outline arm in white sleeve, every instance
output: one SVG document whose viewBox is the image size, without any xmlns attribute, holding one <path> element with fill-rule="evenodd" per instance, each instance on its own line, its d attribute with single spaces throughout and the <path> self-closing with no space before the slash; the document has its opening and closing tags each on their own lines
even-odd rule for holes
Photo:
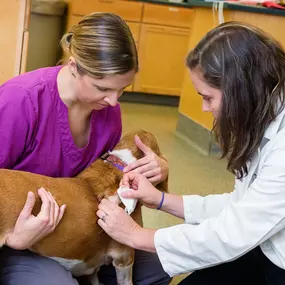
<svg viewBox="0 0 285 285">
<path fill-rule="evenodd" d="M 222 210 L 228 205 L 237 199 L 237 194 L 235 190 L 236 186 L 235 184 L 234 190 L 230 193 L 218 194 L 208 195 L 204 197 L 197 195 L 184 195 L 183 198 L 184 212 L 185 222 L 191 224 L 199 224 L 206 219 L 212 217 L 219 215 Z M 241 182 L 237 181 L 236 180 L 236 184 Z"/>
<path fill-rule="evenodd" d="M 236 259 L 271 237 L 277 233 L 285 227 L 285 146 L 274 151 L 269 154 L 260 171 L 257 178 L 246 191 L 239 201 L 233 202 L 221 211 L 219 215 L 205 220 L 201 224 L 197 225 L 184 224 L 156 231 L 154 239 L 156 249 L 164 270 L 171 276 L 187 272 L 190 272 L 219 264 Z"/>
</svg>

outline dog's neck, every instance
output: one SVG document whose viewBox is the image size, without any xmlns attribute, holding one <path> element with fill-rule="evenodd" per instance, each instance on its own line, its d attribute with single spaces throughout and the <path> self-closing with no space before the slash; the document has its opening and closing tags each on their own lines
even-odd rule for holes
<svg viewBox="0 0 285 285">
<path fill-rule="evenodd" d="M 114 166 L 121 171 L 123 171 L 123 170 L 127 165 L 127 163 L 122 160 L 118 157 L 109 153 L 105 153 L 102 157 L 101 155 L 101 160 L 105 162 L 105 163 L 109 163 Z"/>
<path fill-rule="evenodd" d="M 113 163 L 108 162 L 99 158 L 77 176 L 80 180 L 78 181 L 85 181 L 88 185 L 88 189 L 93 192 L 99 201 L 103 198 L 113 196 L 116 198 L 117 203 L 119 203 L 119 199 L 117 195 L 115 195 L 118 188 L 121 180 L 123 176 L 123 172 Z M 122 161 L 127 164 L 131 163 L 137 160 L 132 154 L 131 150 L 125 149 L 118 149 L 108 153 L 110 155 L 115 156 Z"/>
<path fill-rule="evenodd" d="M 104 158 L 98 159 L 94 162 L 93 162 L 91 166 L 82 171 L 78 176 L 86 180 L 94 180 L 102 177 L 102 170 L 101 173 L 96 172 L 101 168 L 98 168 L 98 164 L 102 163 L 106 163 L 110 164 L 116 168 L 120 171 L 122 171 L 125 166 L 137 160 L 137 158 L 132 154 L 131 150 L 127 149 L 115 149 L 115 150 L 108 152 L 107 155 L 111 156 L 118 159 L 119 162 L 120 160 L 123 167 L 122 168 L 115 165 L 117 163 L 113 163 L 109 161 L 104 161 Z"/>
<path fill-rule="evenodd" d="M 132 163 L 137 160 L 133 155 L 131 151 L 128 149 L 117 149 L 119 150 L 115 150 L 108 152 L 108 155 L 114 157 L 118 158 L 122 163 L 123 166 L 126 166 Z"/>
</svg>

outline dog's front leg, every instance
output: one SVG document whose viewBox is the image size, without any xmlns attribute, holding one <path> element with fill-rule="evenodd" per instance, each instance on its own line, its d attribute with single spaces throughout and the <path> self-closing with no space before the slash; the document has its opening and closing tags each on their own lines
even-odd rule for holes
<svg viewBox="0 0 285 285">
<path fill-rule="evenodd" d="M 99 282 L 98 273 L 100 268 L 98 268 L 98 270 L 97 268 L 91 276 L 90 281 L 90 283 L 93 285 L 101 285 L 103 284 Z"/>
<path fill-rule="evenodd" d="M 127 266 L 123 267 L 122 267 L 114 265 L 116 272 L 117 284 L 120 285 L 133 285 L 132 278 L 132 273 L 133 263 Z"/>
<path fill-rule="evenodd" d="M 134 261 L 134 249 L 131 248 L 127 246 L 120 244 L 114 240 L 111 240 L 110 244 L 109 244 L 106 256 L 111 258 L 113 261 L 112 263 L 115 268 L 116 272 L 117 285 L 133 285 L 132 278 L 132 269 Z"/>
</svg>

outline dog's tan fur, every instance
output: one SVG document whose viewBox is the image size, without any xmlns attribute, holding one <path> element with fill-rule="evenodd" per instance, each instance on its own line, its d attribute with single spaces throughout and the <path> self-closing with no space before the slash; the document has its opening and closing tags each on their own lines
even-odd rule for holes
<svg viewBox="0 0 285 285">
<path fill-rule="evenodd" d="M 54 232 L 34 245 L 31 249 L 39 254 L 50 257 L 57 257 L 72 260 L 78 260 L 83 261 L 91 268 L 100 266 L 103 262 L 112 261 L 115 266 L 125 267 L 133 263 L 134 255 L 133 250 L 112 240 L 98 225 L 96 213 L 99 201 L 104 197 L 115 195 L 122 177 L 122 172 L 110 164 L 98 159 L 91 166 L 86 169 L 76 177 L 72 178 L 52 178 L 26 172 L 0 169 L 0 190 L 1 194 L 0 205 L 0 240 L 2 240 L 2 246 L 5 235 L 14 227 L 17 218 L 25 203 L 28 191 L 33 191 L 37 196 L 37 190 L 42 187 L 51 192 L 59 205 L 66 204 L 67 206 L 65 214 L 62 220 Z M 142 130 L 129 133 L 123 137 L 114 150 L 129 149 L 135 158 L 139 159 L 143 157 L 143 153 L 137 148 L 134 142 L 134 136 L 138 134 L 144 144 L 151 148 L 158 156 L 163 157 L 161 153 L 157 142 L 155 138 L 151 133 Z M 142 224 L 141 209 L 139 205 L 131 216 L 140 224 Z M 38 195 L 34 211 L 35 216 L 40 210 L 41 205 Z M 167 180 L 156 186 L 163 191 L 167 191 Z"/>
</svg>

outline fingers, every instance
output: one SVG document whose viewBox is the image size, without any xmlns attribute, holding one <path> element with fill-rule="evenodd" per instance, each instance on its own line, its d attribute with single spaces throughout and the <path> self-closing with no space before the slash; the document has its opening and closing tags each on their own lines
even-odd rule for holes
<svg viewBox="0 0 285 285">
<path fill-rule="evenodd" d="M 98 209 L 105 213 L 110 215 L 112 211 L 116 209 L 116 207 L 120 207 L 107 199 L 104 198 L 98 206 Z"/>
<path fill-rule="evenodd" d="M 59 214 L 60 209 L 57 203 L 54 198 L 50 192 L 48 192 L 52 201 L 52 203 L 54 206 L 53 221 L 54 224 L 57 225 L 57 222 Z"/>
<path fill-rule="evenodd" d="M 58 217 L 56 223 L 56 227 L 62 219 L 65 212 L 66 206 L 67 205 L 62 205 L 60 208 Z"/>
<path fill-rule="evenodd" d="M 100 219 L 102 219 L 106 214 L 107 213 L 99 209 L 96 213 L 97 217 Z"/>
<path fill-rule="evenodd" d="M 139 178 L 140 175 L 136 173 L 132 172 L 125 174 L 122 179 L 120 183 L 120 186 L 125 186 L 129 188 L 131 188 L 135 190 L 137 189 L 138 182 Z"/>
<path fill-rule="evenodd" d="M 37 217 L 31 214 L 36 201 L 35 195 L 30 191 L 27 196 L 27 200 L 23 209 L 19 217 L 16 222 L 15 226 L 13 230 L 6 240 L 5 244 L 6 244 L 13 248 L 18 249 L 23 249 L 28 248 L 52 232 L 55 228 L 62 218 L 65 211 L 66 205 L 63 205 L 59 208 L 54 198 L 51 193 L 46 191 L 46 190 L 42 188 L 37 191 L 42 202 L 41 210 Z"/>
<path fill-rule="evenodd" d="M 161 171 L 160 167 L 159 167 L 155 169 L 153 169 L 149 171 L 144 172 L 143 175 L 147 178 L 151 178 L 157 176 L 162 176 L 160 175 Z"/>
<path fill-rule="evenodd" d="M 159 184 L 157 183 L 161 182 L 161 178 L 162 178 L 160 174 L 158 175 L 157 175 L 148 179 L 149 181 L 150 182 L 155 185 L 155 184 Z"/>
<path fill-rule="evenodd" d="M 41 217 L 46 219 L 50 219 L 51 206 L 51 202 L 49 198 L 48 194 L 44 188 L 40 188 L 38 191 L 39 196 L 42 202 L 41 210 L 38 216 L 42 216 Z"/>
<path fill-rule="evenodd" d="M 134 162 L 125 167 L 123 171 L 126 173 L 138 168 L 138 167 L 142 167 L 140 166 L 148 164 L 150 159 L 148 159 L 150 158 L 146 156 L 142 158 L 138 160 L 137 160 Z"/>
<path fill-rule="evenodd" d="M 139 199 L 140 197 L 140 195 L 138 191 L 130 190 L 131 191 L 126 191 L 121 194 L 122 197 L 124 198 L 128 198 Z"/>
<path fill-rule="evenodd" d="M 21 217 L 24 218 L 29 218 L 31 214 L 36 201 L 35 196 L 33 192 L 28 192 L 26 202 L 23 209 L 20 214 Z"/>
<path fill-rule="evenodd" d="M 50 206 L 49 219 L 49 223 L 48 223 L 51 228 L 54 227 L 54 221 L 55 221 L 57 217 L 56 210 L 56 206 L 58 209 L 58 207 L 52 196 L 50 192 L 47 192 L 47 196 L 50 202 Z"/>
<path fill-rule="evenodd" d="M 145 174 L 147 172 L 151 170 L 158 169 L 160 169 L 159 163 L 157 162 L 156 158 L 151 155 L 144 157 L 134 162 L 125 168 L 126 170 L 123 172 L 133 172 L 141 174 Z M 129 169 L 131 170 L 128 170 Z"/>
<path fill-rule="evenodd" d="M 99 221 L 97 221 L 100 227 L 101 227 L 105 232 L 108 226 L 103 220 L 99 219 L 97 220 Z"/>
<path fill-rule="evenodd" d="M 147 178 L 144 175 L 138 174 L 132 172 L 124 175 L 122 180 L 121 185 L 126 186 L 131 189 L 129 190 L 131 191 L 126 191 L 121 194 L 123 198 L 130 198 L 141 199 L 144 192 L 145 191 L 139 191 L 139 187 L 141 190 L 144 189 L 144 185 L 151 185 L 151 184 Z"/>
<path fill-rule="evenodd" d="M 139 167 L 132 171 L 139 174 L 144 174 L 142 175 L 146 176 L 146 172 L 147 173 L 150 171 L 159 169 L 158 168 L 158 166 L 154 163 L 156 162 L 150 162 L 150 163 L 143 165 Z"/>
<path fill-rule="evenodd" d="M 61 205 L 63 206 L 59 207 L 56 201 L 50 192 L 47 192 L 44 188 L 40 188 L 38 192 L 40 197 L 42 201 L 42 205 L 41 210 L 38 216 L 45 220 L 48 225 L 50 230 L 53 231 L 55 228 L 59 223 L 63 217 L 66 207 L 66 205 Z"/>
<path fill-rule="evenodd" d="M 151 152 L 152 154 L 152 150 L 143 143 L 139 137 L 139 136 L 136 135 L 135 138 L 135 143 L 138 148 L 146 155 L 150 154 Z"/>
<path fill-rule="evenodd" d="M 143 175 L 139 173 L 134 172 L 130 172 L 130 173 L 125 174 L 122 179 L 121 184 L 124 186 L 126 186 L 133 189 L 133 190 L 137 190 L 136 189 L 141 181 L 146 179 L 145 175 Z"/>
<path fill-rule="evenodd" d="M 51 199 L 52 205 L 54 205 L 54 209 L 53 213 L 51 208 L 51 214 L 53 214 L 53 223 L 55 227 L 56 227 L 62 218 L 66 207 L 66 205 L 61 205 L 63 206 L 59 207 L 56 201 L 50 192 L 47 193 L 49 194 Z"/>
<path fill-rule="evenodd" d="M 131 183 L 133 179 L 133 176 L 135 175 L 131 174 L 127 174 L 125 175 L 124 175 L 120 183 L 120 186 L 124 186 L 123 185 L 129 188 L 131 188 Z"/>
<path fill-rule="evenodd" d="M 109 201 L 109 200 L 104 198 L 98 206 L 99 215 L 101 212 L 101 216 L 97 216 L 100 218 L 102 218 L 102 213 L 107 214 L 109 216 L 116 216 L 120 214 L 120 212 L 125 212 L 122 208 L 113 202 Z"/>
</svg>

